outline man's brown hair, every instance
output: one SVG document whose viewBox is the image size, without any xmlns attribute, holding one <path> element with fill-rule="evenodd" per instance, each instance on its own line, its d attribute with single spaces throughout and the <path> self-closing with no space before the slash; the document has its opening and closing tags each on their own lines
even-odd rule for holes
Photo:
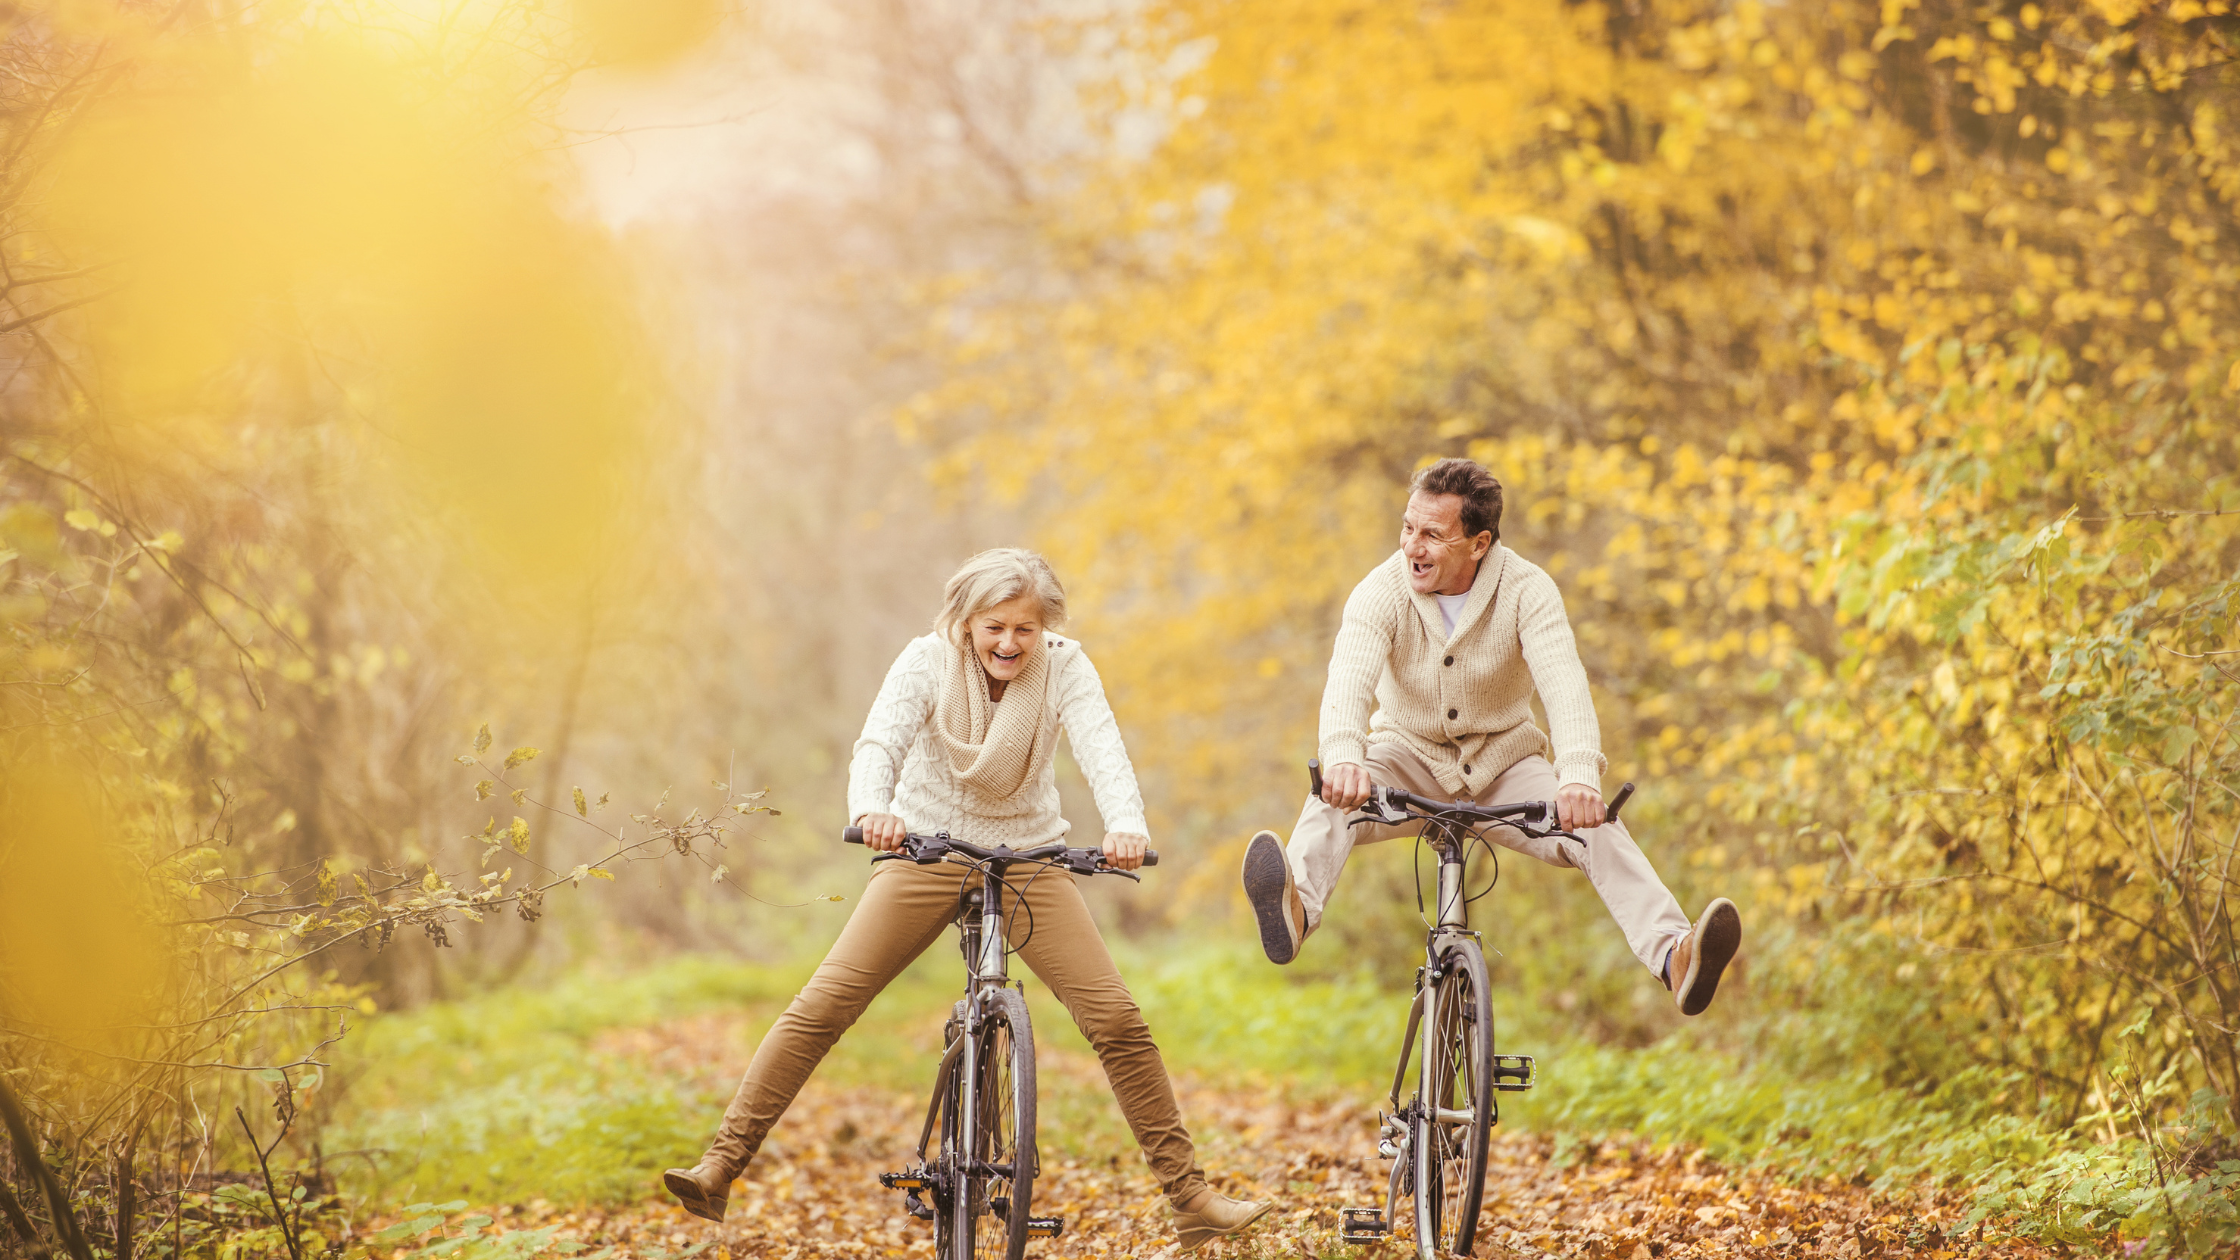
<svg viewBox="0 0 2240 1260">
<path fill-rule="evenodd" d="M 1431 495 L 1454 495 L 1461 498 L 1460 520 L 1466 538 L 1490 531 L 1497 543 L 1503 503 L 1502 488 L 1498 480 L 1483 466 L 1468 458 L 1446 458 L 1417 471 L 1410 483 L 1410 492 Z"/>
</svg>

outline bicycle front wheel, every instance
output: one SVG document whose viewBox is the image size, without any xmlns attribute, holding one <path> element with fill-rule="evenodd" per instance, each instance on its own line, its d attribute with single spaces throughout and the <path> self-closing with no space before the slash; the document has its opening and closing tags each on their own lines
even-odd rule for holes
<svg viewBox="0 0 2240 1260">
<path fill-rule="evenodd" d="M 981 1027 L 976 1034 L 960 1103 L 961 1133 L 958 1186 L 951 1205 L 955 1260 L 1022 1260 L 1027 1242 L 1033 1183 L 1036 1173 L 1036 1076 L 1031 1026 L 1023 996 L 1007 989 L 983 995 Z"/>
<path fill-rule="evenodd" d="M 1483 957 L 1475 943 L 1465 941 L 1445 953 L 1422 1044 L 1422 1108 L 1414 1134 L 1416 1232 L 1419 1254 L 1468 1254 L 1474 1243 L 1482 1197 L 1490 1133 L 1496 1118 L 1493 1083 L 1494 1042 L 1489 979 Z"/>
</svg>

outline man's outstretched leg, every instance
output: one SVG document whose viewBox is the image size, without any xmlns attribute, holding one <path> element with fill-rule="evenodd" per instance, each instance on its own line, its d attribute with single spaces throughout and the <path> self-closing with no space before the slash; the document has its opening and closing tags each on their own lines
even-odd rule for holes
<svg viewBox="0 0 2240 1260">
<path fill-rule="evenodd" d="M 1354 846 L 1413 832 L 1372 823 L 1348 828 L 1346 814 L 1309 794 L 1287 846 L 1273 831 L 1259 831 L 1247 846 L 1242 875 L 1247 898 L 1252 906 L 1264 949 L 1271 961 L 1281 964 L 1294 960 L 1305 938 L 1317 927 Z M 1436 780 L 1417 757 L 1396 745 L 1380 744 L 1370 747 L 1365 761 L 1374 783 L 1421 794 L 1440 793 Z"/>
<path fill-rule="evenodd" d="M 1613 820 L 1579 833 L 1585 845 L 1557 836 L 1530 837 L 1511 828 L 1493 827 L 1488 833 L 1503 846 L 1552 865 L 1573 867 L 1585 873 L 1638 959 L 1671 990 L 1683 1014 L 1694 1016 L 1709 1006 L 1723 972 L 1740 947 L 1741 916 L 1731 901 L 1717 897 L 1692 925 L 1622 821 Z M 1531 755 L 1515 764 L 1477 797 L 1477 804 L 1492 806 L 1553 799 L 1559 788 L 1558 774 L 1545 758 Z"/>
</svg>

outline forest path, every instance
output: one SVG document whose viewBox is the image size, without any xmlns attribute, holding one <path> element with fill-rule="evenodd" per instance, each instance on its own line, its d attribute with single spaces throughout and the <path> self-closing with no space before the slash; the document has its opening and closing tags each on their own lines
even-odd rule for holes
<svg viewBox="0 0 2240 1260">
<path fill-rule="evenodd" d="M 1628 1258 L 1872 1256 L 1976 1257 L 2050 1254 L 2009 1241 L 1986 1245 L 1958 1229 L 1967 1207 L 1959 1195 L 1929 1191 L 1892 1199 L 1849 1184 L 1791 1184 L 1730 1170 L 1685 1152 L 1608 1144 L 1590 1151 L 1574 1144 L 1561 1162 L 1547 1137 L 1496 1130 L 1479 1256 Z M 878 1186 L 877 1173 L 904 1167 L 923 1114 L 923 1097 L 894 1088 L 812 1080 L 735 1192 L 721 1226 L 691 1218 L 658 1191 L 633 1206 L 569 1210 L 542 1203 L 493 1210 L 493 1232 L 549 1226 L 611 1256 L 792 1257 L 930 1257 L 932 1228 L 904 1215 L 901 1195 Z M 1386 1164 L 1374 1156 L 1373 1101 L 1252 1084 L 1223 1086 L 1186 1076 L 1178 1081 L 1183 1109 L 1215 1185 L 1238 1197 L 1279 1199 L 1279 1212 L 1235 1242 L 1212 1245 L 1199 1253 L 1220 1260 L 1254 1257 L 1400 1256 L 1402 1248 L 1354 1249 L 1336 1237 L 1340 1206 L 1381 1204 Z M 1122 1126 L 1095 1061 L 1083 1053 L 1043 1047 L 1038 1058 L 1044 1174 L 1037 1186 L 1035 1212 L 1065 1217 L 1064 1236 L 1030 1245 L 1030 1256 L 1179 1256 L 1166 1206 Z M 705 1087 L 727 1081 L 739 1067 L 744 1017 L 722 1013 L 604 1034 L 595 1049 Z"/>
</svg>

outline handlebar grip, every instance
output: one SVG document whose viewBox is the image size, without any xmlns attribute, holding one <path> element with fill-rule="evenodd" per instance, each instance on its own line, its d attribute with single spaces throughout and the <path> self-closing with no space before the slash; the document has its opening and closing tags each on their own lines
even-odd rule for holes
<svg viewBox="0 0 2240 1260">
<path fill-rule="evenodd" d="M 1158 866 L 1158 854 L 1156 850 L 1151 850 L 1147 849 L 1144 855 L 1142 865 L 1147 867 Z"/>
<path fill-rule="evenodd" d="M 1606 821 L 1616 821 L 1620 810 L 1628 800 L 1635 790 L 1635 784 L 1630 781 L 1623 784 L 1606 809 Z"/>
<path fill-rule="evenodd" d="M 1317 800 L 1322 797 L 1323 784 L 1319 759 L 1315 758 L 1310 758 L 1307 763 L 1310 780 L 1310 787 L 1311 793 Z"/>
<path fill-rule="evenodd" d="M 844 828 L 842 835 L 843 843 L 861 845 L 865 843 L 863 829 L 859 826 L 852 825 Z"/>
</svg>

